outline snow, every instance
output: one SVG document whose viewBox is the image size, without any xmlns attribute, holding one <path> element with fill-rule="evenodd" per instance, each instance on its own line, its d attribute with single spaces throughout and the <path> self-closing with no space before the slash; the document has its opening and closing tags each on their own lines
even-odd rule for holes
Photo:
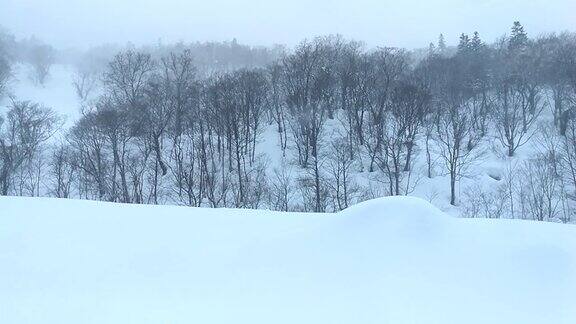
<svg viewBox="0 0 576 324">
<path fill-rule="evenodd" d="M 576 323 L 576 226 L 528 221 L 453 218 L 462 214 L 460 208 L 449 205 L 449 181 L 438 160 L 431 180 L 424 176 L 424 158 L 416 160 L 418 183 L 412 195 L 423 198 L 383 198 L 362 203 L 337 214 L 282 213 L 266 211 L 125 205 L 97 202 L 43 198 L 0 197 L 0 324 L 73 323 L 141 324 L 220 323 L 328 324 L 339 323 L 369 324 L 374 323 L 471 323 Z M 11 90 L 18 100 L 32 100 L 53 108 L 67 119 L 60 136 L 80 117 L 80 103 L 72 87 L 72 67 L 56 64 L 44 88 L 29 81 L 29 66 L 17 65 Z M 457 186 L 460 198 L 475 184 L 486 191 L 497 189 L 509 165 L 526 161 L 537 149 L 528 144 L 512 159 L 504 157 L 500 147 L 490 150 Z M 288 161 L 283 161 L 275 126 L 271 124 L 263 129 L 257 151 L 269 161 L 268 173 L 293 159 L 293 152 L 288 152 Z M 365 188 L 372 183 L 370 172 L 358 170 L 355 175 L 357 182 Z M 339 129 L 338 120 L 327 121 L 325 137 L 331 140 Z"/>
<path fill-rule="evenodd" d="M 131 205 L 46 198 L 0 197 L 0 323 L 18 324 L 57 323 L 157 324 L 204 323 L 301 323 L 443 323 L 576 323 L 576 227 L 572 225 L 509 220 L 463 219 L 448 216 L 424 200 L 409 197 L 383 198 L 365 202 L 337 214 L 314 214 L 243 210 Z"/>
<path fill-rule="evenodd" d="M 37 85 L 31 80 L 30 76 L 33 72 L 31 66 L 24 64 L 18 64 L 14 66 L 14 79 L 11 84 L 12 95 L 18 100 L 24 101 L 28 100 L 39 103 L 54 110 L 65 119 L 64 129 L 69 129 L 80 116 L 80 102 L 73 89 L 73 67 L 68 65 L 56 64 L 51 67 L 49 75 L 44 86 Z"/>
</svg>

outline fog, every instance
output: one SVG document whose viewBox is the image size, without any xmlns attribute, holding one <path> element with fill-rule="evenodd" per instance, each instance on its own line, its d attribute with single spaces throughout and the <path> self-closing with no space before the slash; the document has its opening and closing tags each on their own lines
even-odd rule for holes
<svg viewBox="0 0 576 324">
<path fill-rule="evenodd" d="M 439 33 L 444 33 L 449 44 L 455 44 L 461 32 L 471 33 L 476 30 L 487 40 L 493 40 L 509 29 L 512 21 L 520 20 L 531 35 L 549 32 L 576 29 L 576 0 L 441 0 L 432 2 L 425 0 L 394 1 L 358 0 L 353 1 L 335 0 L 310 1 L 306 0 L 278 1 L 254 0 L 247 1 L 221 0 L 200 1 L 194 0 L 18 0 L 0 0 L 0 24 L 20 38 L 33 35 L 60 48 L 75 47 L 84 48 L 103 43 L 147 43 L 185 41 L 229 40 L 236 37 L 240 42 L 252 45 L 269 45 L 278 43 L 293 45 L 303 39 L 319 35 L 336 33 L 364 41 L 372 46 L 385 44 L 410 48 L 424 47 L 431 41 L 436 40 Z"/>
</svg>

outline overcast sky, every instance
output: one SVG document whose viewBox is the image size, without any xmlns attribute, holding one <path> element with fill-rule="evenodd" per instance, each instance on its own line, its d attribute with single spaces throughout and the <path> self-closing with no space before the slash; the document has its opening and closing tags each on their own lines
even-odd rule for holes
<svg viewBox="0 0 576 324">
<path fill-rule="evenodd" d="M 530 35 L 553 31 L 576 30 L 576 0 L 347 0 L 286 0 L 282 1 L 266 0 L 208 0 L 204 1 L 192 0 L 0 0 L 0 24 L 18 37 L 27 37 L 33 35 L 61 48 L 72 47 L 86 47 L 103 43 L 124 43 L 130 41 L 136 44 L 157 42 L 160 38 L 164 43 L 182 40 L 186 41 L 229 40 L 236 37 L 239 42 L 254 45 L 267 45 L 278 43 L 293 45 L 305 38 L 320 35 L 337 33 L 363 41 L 372 46 L 383 45 L 409 47 L 426 47 L 429 42 L 436 40 L 439 33 L 444 33 L 449 44 L 455 44 L 460 33 L 478 31 L 484 39 L 490 41 L 507 32 L 514 20 L 520 20 Z"/>
</svg>

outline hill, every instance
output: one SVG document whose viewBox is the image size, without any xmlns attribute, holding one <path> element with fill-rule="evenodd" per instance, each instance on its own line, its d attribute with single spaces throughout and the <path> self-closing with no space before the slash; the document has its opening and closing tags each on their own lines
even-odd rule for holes
<svg viewBox="0 0 576 324">
<path fill-rule="evenodd" d="M 451 218 L 419 198 L 383 198 L 365 202 L 336 214 L 283 213 L 268 211 L 130 205 L 44 198 L 0 197 L 0 324 L 73 323 L 141 324 L 172 323 L 315 323 L 576 323 L 576 226 L 525 221 Z"/>
</svg>

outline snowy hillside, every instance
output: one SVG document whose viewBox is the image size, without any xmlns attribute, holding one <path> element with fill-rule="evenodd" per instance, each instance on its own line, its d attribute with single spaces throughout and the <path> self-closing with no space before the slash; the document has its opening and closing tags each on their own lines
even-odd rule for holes
<svg viewBox="0 0 576 324">
<path fill-rule="evenodd" d="M 64 324 L 251 323 L 301 323 L 426 323 L 453 324 L 469 323 L 576 323 L 576 227 L 571 225 L 505 220 L 460 219 L 449 217 L 425 201 L 415 198 L 384 198 L 363 203 L 336 214 L 307 214 L 225 209 L 208 209 L 166 206 L 121 205 L 110 203 L 42 198 L 0 197 L 0 323 L 21 324 Z"/>
<path fill-rule="evenodd" d="M 94 47 L 86 52 L 60 51 L 38 42 L 2 41 L 8 50 L 0 70 L 0 196 L 52 197 L 139 204 L 174 205 L 197 207 L 262 209 L 289 212 L 337 212 L 364 201 L 387 196 L 415 196 L 456 217 L 519 219 L 569 223 L 576 223 L 576 60 L 576 33 L 529 37 L 520 21 L 513 22 L 510 35 L 488 44 L 478 32 L 460 35 L 458 46 L 449 51 L 443 35 L 421 55 L 408 49 L 383 46 L 373 47 L 339 35 L 316 36 L 291 48 L 240 46 L 237 41 L 218 43 L 188 43 Z"/>
<path fill-rule="evenodd" d="M 543 141 L 542 136 L 534 136 L 525 146 L 520 148 L 514 158 L 505 157 L 497 139 L 491 137 L 481 143 L 483 154 L 466 170 L 466 174 L 458 180 L 457 189 L 460 202 L 457 207 L 450 205 L 450 180 L 437 150 L 432 152 L 432 170 L 430 179 L 426 175 L 426 164 L 423 139 L 421 138 L 415 148 L 416 156 L 411 183 L 406 185 L 409 189 L 409 195 L 418 197 L 428 201 L 445 212 L 455 216 L 473 217 L 472 212 L 481 217 L 496 218 L 531 218 L 526 215 L 511 215 L 507 208 L 503 208 L 506 199 L 506 191 L 520 185 L 515 183 L 518 170 L 538 152 Z M 44 86 L 37 86 L 28 76 L 33 72 L 28 65 L 16 65 L 15 76 L 11 84 L 11 94 L 21 100 L 30 100 L 51 108 L 66 121 L 51 142 L 56 143 L 67 143 L 70 139 L 66 137 L 74 123 L 79 120 L 83 103 L 75 93 L 73 84 L 75 67 L 57 64 L 52 67 L 52 71 Z M 275 180 L 277 170 L 282 170 L 282 176 L 286 176 L 293 187 L 300 177 L 306 177 L 308 170 L 299 170 L 293 158 L 296 154 L 294 146 L 289 144 L 287 156 L 284 156 L 280 147 L 276 123 L 262 123 L 262 133 L 258 136 L 257 153 L 266 161 L 268 180 Z M 367 172 L 367 166 L 354 165 L 351 169 L 352 184 L 356 185 L 353 202 L 388 195 L 386 189 L 385 176 L 379 172 Z M 331 139 L 341 137 L 345 131 L 342 125 L 342 115 L 328 121 L 323 137 L 326 139 L 324 145 L 328 147 Z M 53 195 L 53 180 L 42 176 L 39 193 L 33 195 L 49 196 Z M 289 207 L 290 211 L 302 209 L 300 194 L 296 188 L 292 188 L 292 202 Z M 571 222 L 570 215 L 559 214 L 560 219 L 548 219 L 554 221 Z M 169 197 L 161 203 L 174 204 L 183 204 L 183 201 Z M 541 118 L 541 123 L 551 118 L 547 111 Z M 78 198 L 78 188 L 70 193 L 71 197 Z M 4 99 L 5 109 L 8 109 L 9 101 Z M 331 165 L 325 164 L 323 168 L 328 169 Z M 173 153 L 166 152 L 167 157 Z"/>
<path fill-rule="evenodd" d="M 53 109 L 65 118 L 65 129 L 70 128 L 80 115 L 80 103 L 74 92 L 73 83 L 73 72 L 74 70 L 72 66 L 58 64 L 53 66 L 45 86 L 37 86 L 31 81 L 30 76 L 33 72 L 28 65 L 19 64 L 15 66 L 15 76 L 12 82 L 12 95 L 21 100 L 29 100 L 40 103 Z"/>
</svg>

